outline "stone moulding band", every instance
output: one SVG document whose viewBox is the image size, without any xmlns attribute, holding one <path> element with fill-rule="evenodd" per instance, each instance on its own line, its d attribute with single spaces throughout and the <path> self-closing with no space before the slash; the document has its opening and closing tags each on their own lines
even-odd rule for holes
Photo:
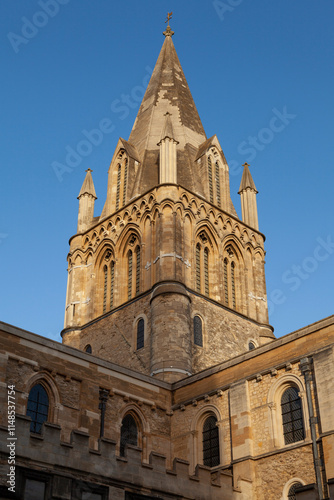
<svg viewBox="0 0 334 500">
<path fill-rule="evenodd" d="M 152 371 L 150 375 L 153 376 L 160 373 L 171 372 L 175 372 L 184 374 L 191 377 L 192 373 L 185 370 L 171 367 L 167 367 L 169 368 L 164 368 Z"/>
</svg>

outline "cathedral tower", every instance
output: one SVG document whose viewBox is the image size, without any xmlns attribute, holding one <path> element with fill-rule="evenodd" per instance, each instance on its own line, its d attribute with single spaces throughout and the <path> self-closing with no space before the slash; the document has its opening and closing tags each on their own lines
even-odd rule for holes
<svg viewBox="0 0 334 500">
<path fill-rule="evenodd" d="M 120 138 L 109 168 L 107 196 L 101 216 L 93 217 L 96 196 L 90 168 L 79 195 L 78 233 L 71 238 L 68 259 L 68 282 L 63 342 L 119 364 L 168 381 L 175 381 L 270 341 L 274 338 L 268 319 L 264 266 L 264 235 L 258 231 L 256 199 L 256 189 L 247 164 L 241 181 L 242 221 L 238 217 L 230 197 L 228 165 L 217 137 L 207 138 L 172 41 L 173 33 L 168 25 L 163 45 L 128 141 Z"/>
</svg>

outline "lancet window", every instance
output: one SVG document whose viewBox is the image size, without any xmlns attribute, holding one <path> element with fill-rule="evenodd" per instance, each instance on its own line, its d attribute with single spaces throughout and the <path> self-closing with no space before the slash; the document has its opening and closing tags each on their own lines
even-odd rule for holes
<svg viewBox="0 0 334 500">
<path fill-rule="evenodd" d="M 128 273 L 128 299 L 130 299 L 136 295 L 140 293 L 141 287 L 141 249 L 136 235 L 133 234 L 130 238 L 129 243 L 130 248 L 127 253 Z"/>
<path fill-rule="evenodd" d="M 122 421 L 121 428 L 120 451 L 120 455 L 123 456 L 125 455 L 125 449 L 126 445 L 130 445 L 137 446 L 138 444 L 138 429 L 134 418 L 131 414 L 127 414 Z"/>
<path fill-rule="evenodd" d="M 128 159 L 124 150 L 121 150 L 117 158 L 118 162 L 117 167 L 116 202 L 116 211 L 122 206 L 126 204 L 127 191 L 128 179 Z M 121 196 L 122 193 L 122 198 Z"/>
<path fill-rule="evenodd" d="M 210 258 L 209 241 L 205 231 L 202 231 L 199 235 L 199 240 L 196 246 L 196 291 L 205 295 L 209 296 L 210 290 L 210 277 L 209 272 L 210 262 Z"/>
<path fill-rule="evenodd" d="M 115 263 L 112 257 L 112 251 L 108 250 L 105 255 L 103 262 L 103 313 L 105 313 L 113 307 L 114 303 L 114 291 L 115 269 Z"/>
<path fill-rule="evenodd" d="M 48 420 L 49 406 L 49 400 L 48 395 L 44 387 L 40 384 L 34 385 L 29 394 L 27 408 L 27 416 L 31 416 L 31 422 L 30 431 L 34 433 L 41 433 L 43 423 Z"/>
<path fill-rule="evenodd" d="M 216 158 L 219 157 L 218 151 L 212 148 L 209 155 L 207 159 L 208 173 L 209 198 L 211 203 L 214 203 L 221 207 L 221 186 L 220 171 L 220 167 L 219 160 Z"/>
<path fill-rule="evenodd" d="M 204 422 L 202 434 L 203 452 L 203 464 L 209 467 L 214 467 L 220 464 L 219 434 L 217 423 L 217 418 L 212 415 L 208 417 Z"/>
<path fill-rule="evenodd" d="M 226 250 L 227 255 L 224 259 L 223 264 L 223 272 L 224 290 L 224 294 L 225 304 L 230 307 L 234 309 L 236 308 L 236 259 L 235 252 L 230 245 Z"/>
</svg>

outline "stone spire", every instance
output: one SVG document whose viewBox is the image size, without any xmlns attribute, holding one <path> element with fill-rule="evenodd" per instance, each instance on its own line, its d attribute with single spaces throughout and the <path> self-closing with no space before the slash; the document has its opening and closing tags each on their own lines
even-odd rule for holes
<svg viewBox="0 0 334 500">
<path fill-rule="evenodd" d="M 238 194 L 242 195 L 241 196 L 242 220 L 247 224 L 257 230 L 259 229 L 258 224 L 257 204 L 256 199 L 257 190 L 249 169 L 249 165 L 246 163 L 243 165 L 244 169 L 239 190 Z"/>
<path fill-rule="evenodd" d="M 89 167 L 86 171 L 86 176 L 78 196 L 79 202 L 78 224 L 77 233 L 82 232 L 89 228 L 92 222 L 94 214 L 94 205 L 97 198 L 91 173 L 92 171 Z"/>
<path fill-rule="evenodd" d="M 177 160 L 178 167 L 177 176 L 177 182 L 191 190 L 194 190 L 196 176 L 193 165 L 198 147 L 206 140 L 206 135 L 184 74 L 172 40 L 172 31 L 167 27 L 165 33 L 165 39 L 129 138 L 129 143 L 135 147 L 140 157 L 141 167 L 134 188 L 133 195 L 148 190 L 159 183 L 157 167 L 160 151 L 158 147 L 161 137 L 161 131 L 165 124 L 166 111 L 170 113 L 170 122 L 173 128 L 174 138 L 179 142 Z"/>
</svg>

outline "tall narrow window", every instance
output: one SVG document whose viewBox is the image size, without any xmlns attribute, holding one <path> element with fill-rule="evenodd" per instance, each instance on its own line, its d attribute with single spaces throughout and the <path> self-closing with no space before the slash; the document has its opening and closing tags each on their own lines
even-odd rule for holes
<svg viewBox="0 0 334 500">
<path fill-rule="evenodd" d="M 27 416 L 30 416 L 32 421 L 31 422 L 30 431 L 36 433 L 41 433 L 42 428 L 42 424 L 46 421 L 48 417 L 49 401 L 47 393 L 43 386 L 40 384 L 36 384 L 31 390 L 29 394 L 27 408 Z"/>
<path fill-rule="evenodd" d="M 203 340 L 202 325 L 202 321 L 200 317 L 199 316 L 195 316 L 193 320 L 194 334 L 194 344 L 198 346 L 203 347 Z"/>
<path fill-rule="evenodd" d="M 224 288 L 225 302 L 227 306 L 229 302 L 228 283 L 228 262 L 226 258 L 224 260 Z"/>
<path fill-rule="evenodd" d="M 120 195 L 121 177 L 121 165 L 118 165 L 117 179 L 117 183 L 116 200 L 116 212 L 119 208 L 120 200 Z"/>
<path fill-rule="evenodd" d="M 85 349 L 84 349 L 86 353 L 91 354 L 92 354 L 92 348 L 90 344 L 89 344 L 87 345 L 86 345 Z"/>
<path fill-rule="evenodd" d="M 144 319 L 141 318 L 138 322 L 137 325 L 137 350 L 138 350 L 144 347 L 144 334 L 145 326 Z"/>
<path fill-rule="evenodd" d="M 201 259 L 201 249 L 199 243 L 196 247 L 196 288 L 197 292 L 201 292 L 201 261 L 200 263 Z"/>
<path fill-rule="evenodd" d="M 286 445 L 289 444 L 304 440 L 305 436 L 303 420 L 302 407 L 301 399 L 298 394 L 298 391 L 296 387 L 290 387 L 284 391 L 281 400 L 281 406 L 284 440 Z"/>
<path fill-rule="evenodd" d="M 209 416 L 205 421 L 203 427 L 203 464 L 209 467 L 214 467 L 220 465 L 219 437 L 219 430 L 217 426 L 217 420 L 215 416 Z"/>
<path fill-rule="evenodd" d="M 108 269 L 106 265 L 104 267 L 104 286 L 103 303 L 103 313 L 107 312 L 106 311 L 107 301 L 107 294 L 108 276 Z"/>
<path fill-rule="evenodd" d="M 128 444 L 132 445 L 137 446 L 138 442 L 138 431 L 136 423 L 132 415 L 128 413 L 122 420 L 121 428 L 120 451 L 120 455 L 123 456 L 125 455 L 125 446 Z"/>
<path fill-rule="evenodd" d="M 141 255 L 140 248 L 141 247 L 137 246 L 136 251 L 136 293 L 137 295 L 140 291 L 140 277 L 141 259 Z"/>
<path fill-rule="evenodd" d="M 115 267 L 115 263 L 113 262 L 111 262 L 110 269 L 111 273 L 110 280 L 110 310 L 113 306 L 114 288 L 114 283 Z"/>
<path fill-rule="evenodd" d="M 126 199 L 127 184 L 128 170 L 128 161 L 129 160 L 125 159 L 124 166 L 124 172 L 123 189 L 123 205 L 125 205 Z"/>
<path fill-rule="evenodd" d="M 205 295 L 209 296 L 209 252 L 207 248 L 205 248 L 204 253 L 204 277 L 205 291 Z"/>
<path fill-rule="evenodd" d="M 210 197 L 210 201 L 212 204 L 214 200 L 213 195 L 213 185 L 212 166 L 212 161 L 210 155 L 208 158 L 208 170 L 209 188 Z"/>
<path fill-rule="evenodd" d="M 232 300 L 232 307 L 234 308 L 236 307 L 236 303 L 235 284 L 235 265 L 233 261 L 231 264 L 231 282 Z"/>
<path fill-rule="evenodd" d="M 128 254 L 128 299 L 131 299 L 132 295 L 132 273 L 133 259 L 133 255 L 131 249 Z"/>
<path fill-rule="evenodd" d="M 221 202 L 220 185 L 220 176 L 219 165 L 218 160 L 215 164 L 215 173 L 216 189 L 217 199 L 217 203 L 219 207 L 221 206 Z"/>
</svg>

